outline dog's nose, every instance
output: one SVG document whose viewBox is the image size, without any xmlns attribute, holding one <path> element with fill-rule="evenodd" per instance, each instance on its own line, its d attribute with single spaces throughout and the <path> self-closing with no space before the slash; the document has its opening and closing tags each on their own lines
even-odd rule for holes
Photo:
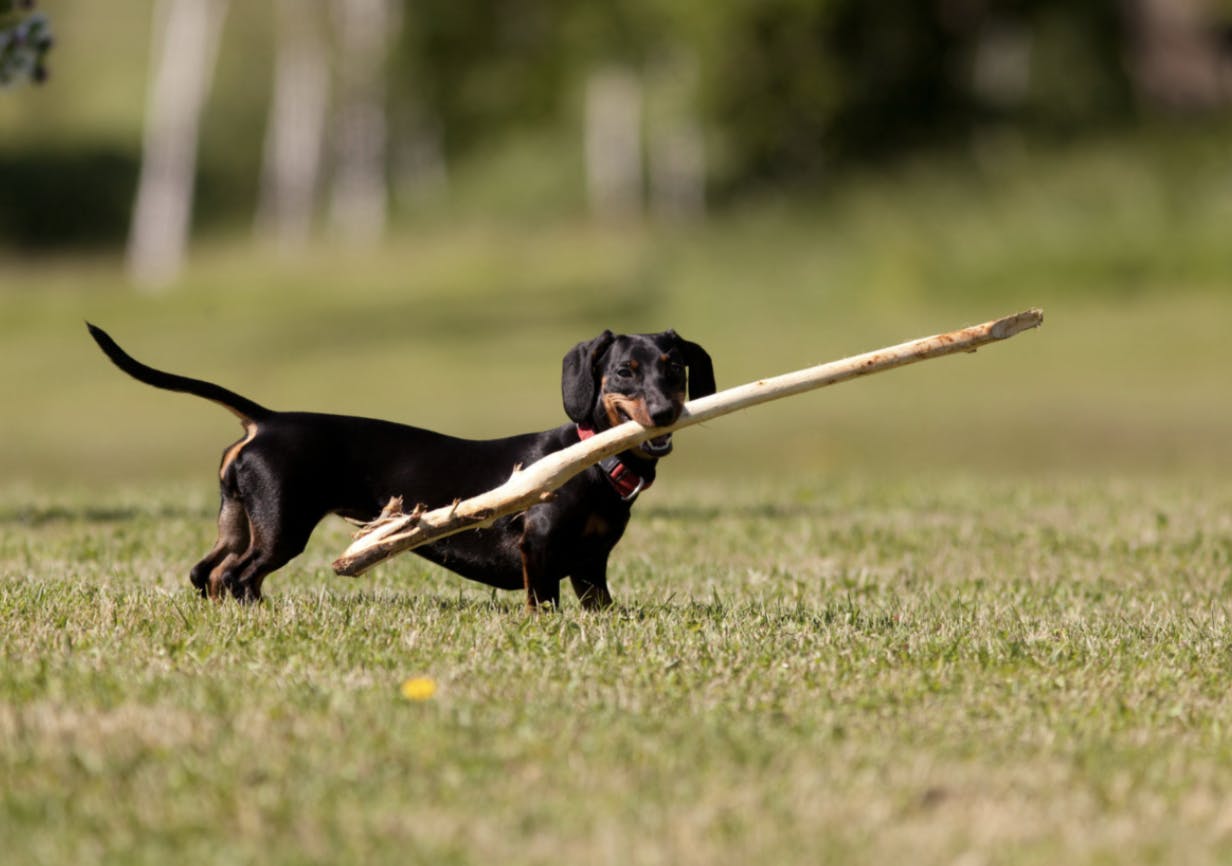
<svg viewBox="0 0 1232 866">
<path fill-rule="evenodd" d="M 670 403 L 664 405 L 650 408 L 650 416 L 655 426 L 666 426 L 676 421 L 678 417 L 678 412 L 675 406 Z"/>
</svg>

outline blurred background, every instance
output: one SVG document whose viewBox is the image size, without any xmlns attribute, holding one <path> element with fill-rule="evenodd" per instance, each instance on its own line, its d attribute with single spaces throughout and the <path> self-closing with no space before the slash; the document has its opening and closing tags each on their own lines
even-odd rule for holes
<svg viewBox="0 0 1232 866">
<path fill-rule="evenodd" d="M 1232 370 L 1232 4 L 1226 0 L 780 0 L 583 2 L 559 0 L 51 0 L 4 3 L 0 19 L 0 486 L 91 486 L 186 478 L 208 483 L 222 447 L 240 434 L 231 416 L 200 400 L 153 391 L 114 371 L 88 339 L 82 320 L 99 323 L 141 361 L 219 382 L 269 406 L 380 416 L 479 438 L 561 424 L 558 365 L 567 349 L 601 330 L 654 331 L 672 327 L 711 350 L 721 387 L 1038 306 L 1046 308 L 1045 327 L 1006 344 L 758 409 L 682 435 L 669 474 L 736 481 L 766 477 L 808 486 L 840 473 L 1181 473 L 1205 478 L 1232 468 L 1228 375 Z"/>
</svg>

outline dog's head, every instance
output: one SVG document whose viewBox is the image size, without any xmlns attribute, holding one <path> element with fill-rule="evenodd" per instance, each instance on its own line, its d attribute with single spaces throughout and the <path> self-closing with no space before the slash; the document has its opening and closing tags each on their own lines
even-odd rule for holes
<svg viewBox="0 0 1232 866">
<path fill-rule="evenodd" d="M 656 334 L 618 335 L 606 330 L 596 338 L 578 344 L 563 358 L 562 393 L 566 413 L 574 422 L 601 431 L 631 419 L 646 427 L 668 426 L 678 419 L 686 399 L 695 399 L 716 392 L 711 359 L 704 349 L 669 330 Z M 670 453 L 672 446 L 670 433 L 641 444 L 637 450 L 646 457 L 657 458 Z"/>
</svg>

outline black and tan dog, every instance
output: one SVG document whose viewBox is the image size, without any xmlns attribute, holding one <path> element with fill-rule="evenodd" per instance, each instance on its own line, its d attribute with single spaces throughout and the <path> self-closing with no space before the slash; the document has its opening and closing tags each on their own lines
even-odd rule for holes
<svg viewBox="0 0 1232 866">
<path fill-rule="evenodd" d="M 273 411 L 215 384 L 153 369 L 128 356 L 103 330 L 89 324 L 90 333 L 107 356 L 125 373 L 153 387 L 192 394 L 220 404 L 238 417 L 246 434 L 224 451 L 220 467 L 221 499 L 218 542 L 191 571 L 191 582 L 204 596 L 218 598 L 228 591 L 239 600 L 260 600 L 263 580 L 302 551 L 317 523 L 329 513 L 364 522 L 375 518 L 392 497 L 433 508 L 489 490 L 507 480 L 516 465 L 526 465 L 630 418 L 646 427 L 671 425 L 678 417 L 686 397 L 695 398 L 715 392 L 711 359 L 702 348 L 670 331 L 648 335 L 615 335 L 608 331 L 571 349 L 563 361 L 562 394 L 569 423 L 549 430 L 484 441 L 466 440 L 387 421 L 316 413 Z M 554 498 L 486 528 L 453 536 L 415 550 L 422 556 L 465 577 L 502 589 L 526 589 L 528 605 L 559 604 L 559 583 L 568 576 L 584 607 L 599 608 L 612 604 L 606 577 L 608 556 L 625 531 L 633 499 L 654 480 L 657 460 L 672 451 L 671 437 L 667 434 L 588 469 L 559 489 Z"/>
</svg>

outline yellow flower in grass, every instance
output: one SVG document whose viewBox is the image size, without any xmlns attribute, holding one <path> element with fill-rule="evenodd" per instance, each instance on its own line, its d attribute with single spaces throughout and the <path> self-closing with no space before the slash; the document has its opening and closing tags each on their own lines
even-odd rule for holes
<svg viewBox="0 0 1232 866">
<path fill-rule="evenodd" d="M 427 701 L 433 697 L 437 689 L 437 682 L 432 677 L 410 677 L 403 682 L 400 690 L 404 698 L 413 701 Z"/>
</svg>

